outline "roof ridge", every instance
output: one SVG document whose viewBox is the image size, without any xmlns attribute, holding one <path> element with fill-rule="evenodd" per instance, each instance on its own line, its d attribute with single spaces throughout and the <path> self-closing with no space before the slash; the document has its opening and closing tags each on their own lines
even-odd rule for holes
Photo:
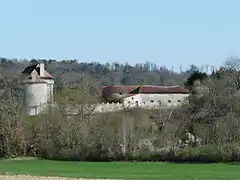
<svg viewBox="0 0 240 180">
<path fill-rule="evenodd" d="M 163 88 L 161 87 L 165 88 L 166 86 L 166 88 L 173 87 L 181 87 L 178 85 L 173 85 L 167 86 L 153 85 L 138 85 L 141 87 L 159 87 Z"/>
<path fill-rule="evenodd" d="M 36 70 L 38 75 L 41 75 L 39 73 L 40 65 L 39 67 L 40 63 L 38 63 L 36 64 L 27 66 L 23 71 L 22 73 L 25 74 L 29 75 L 35 70 Z M 49 78 L 53 79 L 53 77 L 45 68 L 44 71 L 44 76 L 42 77 L 39 78 Z"/>
</svg>

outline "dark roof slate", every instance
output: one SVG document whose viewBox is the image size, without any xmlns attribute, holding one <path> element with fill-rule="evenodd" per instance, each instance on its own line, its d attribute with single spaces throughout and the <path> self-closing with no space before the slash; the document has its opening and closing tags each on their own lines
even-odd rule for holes
<svg viewBox="0 0 240 180">
<path fill-rule="evenodd" d="M 32 65 L 25 68 L 22 73 L 26 75 L 30 75 L 34 69 L 35 70 L 36 70 L 39 76 L 40 74 L 40 68 L 36 66 L 39 64 L 34 64 L 36 65 Z M 45 69 L 44 75 L 45 76 L 40 78 L 48 79 L 52 79 L 53 78 L 52 75 L 50 75 Z"/>
</svg>

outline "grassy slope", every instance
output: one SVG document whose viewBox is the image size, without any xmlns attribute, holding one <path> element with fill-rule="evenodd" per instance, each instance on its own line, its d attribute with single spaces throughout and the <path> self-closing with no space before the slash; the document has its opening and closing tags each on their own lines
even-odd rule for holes
<svg viewBox="0 0 240 180">
<path fill-rule="evenodd" d="M 236 165 L 216 164 L 179 164 L 157 163 L 113 163 L 102 163 L 80 162 L 62 162 L 58 161 L 36 160 L 0 160 L 0 173 L 8 172 L 12 173 L 21 174 L 40 175 L 57 176 L 80 177 L 85 178 L 101 178 L 122 179 L 149 180 L 154 179 L 173 180 L 180 179 L 178 180 L 195 179 L 217 179 L 221 180 L 234 179 L 240 178 L 240 166 Z"/>
</svg>

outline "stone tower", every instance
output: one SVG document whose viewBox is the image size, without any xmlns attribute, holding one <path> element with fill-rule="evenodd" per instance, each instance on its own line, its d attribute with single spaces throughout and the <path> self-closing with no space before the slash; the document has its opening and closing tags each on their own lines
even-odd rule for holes
<svg viewBox="0 0 240 180">
<path fill-rule="evenodd" d="M 44 63 L 40 63 L 38 64 L 32 65 L 25 68 L 23 72 L 22 72 L 26 77 L 23 83 L 24 83 L 24 99 L 25 111 L 27 115 L 37 115 L 43 112 L 46 108 L 49 105 L 53 104 L 53 92 L 54 80 L 52 76 L 45 70 Z"/>
</svg>

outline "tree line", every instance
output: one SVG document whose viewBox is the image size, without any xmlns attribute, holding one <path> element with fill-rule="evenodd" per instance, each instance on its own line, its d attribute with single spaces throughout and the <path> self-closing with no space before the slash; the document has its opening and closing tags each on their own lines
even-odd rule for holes
<svg viewBox="0 0 240 180">
<path fill-rule="evenodd" d="M 79 62 L 75 60 L 64 61 L 48 60 L 36 60 L 34 59 L 30 61 L 26 60 L 11 60 L 3 58 L 0 58 L 0 77 L 4 78 L 9 76 L 17 72 L 21 72 L 26 66 L 34 64 L 41 62 L 45 64 L 45 67 L 50 74 L 52 74 L 55 79 L 57 88 L 65 87 L 74 83 L 80 83 L 84 78 L 89 77 L 93 78 L 97 81 L 103 86 L 108 85 L 142 85 L 146 84 L 151 85 L 177 85 L 175 84 L 183 85 L 186 79 L 192 71 L 196 69 L 196 66 L 193 65 L 189 68 L 190 69 L 180 73 L 174 72 L 170 70 L 163 66 L 160 67 L 156 65 L 151 63 L 137 64 L 133 66 L 127 64 L 111 63 L 101 64 L 97 62 L 93 62 L 89 63 Z"/>
</svg>

